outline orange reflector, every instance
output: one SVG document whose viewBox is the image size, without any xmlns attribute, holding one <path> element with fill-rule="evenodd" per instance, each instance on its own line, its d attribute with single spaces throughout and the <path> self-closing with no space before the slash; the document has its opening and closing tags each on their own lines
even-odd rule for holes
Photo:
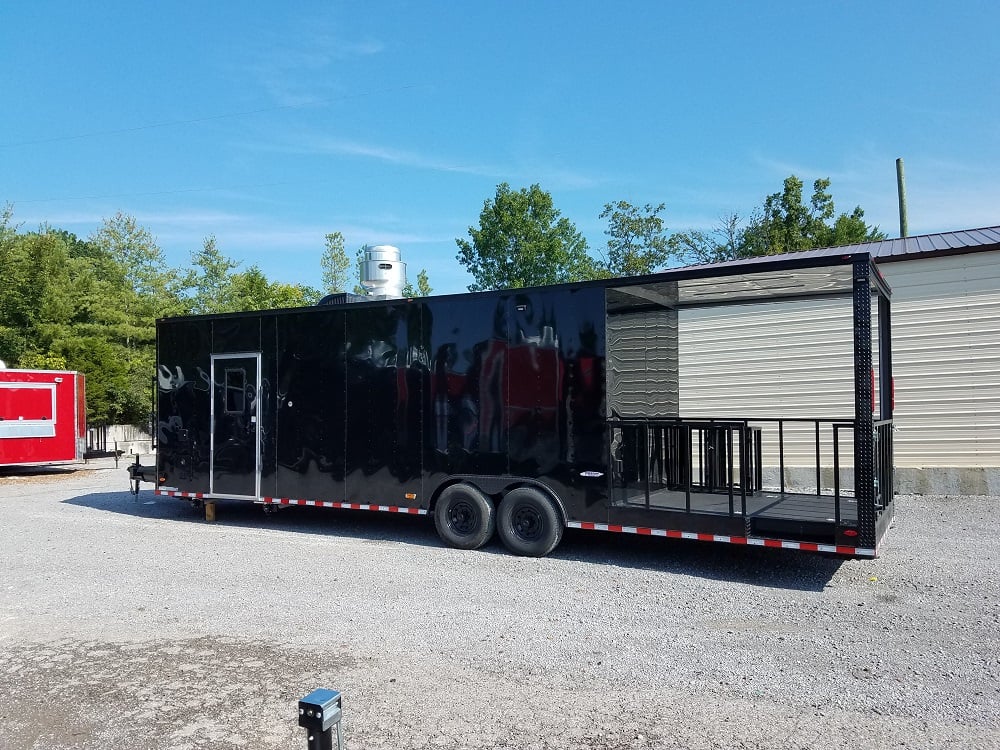
<svg viewBox="0 0 1000 750">
<path fill-rule="evenodd" d="M 844 535 L 850 537 L 854 537 L 858 536 L 858 531 L 855 529 L 845 529 L 843 532 Z"/>
<path fill-rule="evenodd" d="M 415 493 L 406 493 L 405 495 L 405 499 L 409 500 L 413 500 L 417 498 Z"/>
</svg>

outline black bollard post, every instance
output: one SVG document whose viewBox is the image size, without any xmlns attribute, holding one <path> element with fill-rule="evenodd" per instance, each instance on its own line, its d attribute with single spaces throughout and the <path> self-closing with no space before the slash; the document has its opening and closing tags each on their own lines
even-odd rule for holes
<svg viewBox="0 0 1000 750">
<path fill-rule="evenodd" d="M 332 729 L 336 724 L 337 738 L 336 750 L 344 750 L 342 726 L 342 711 L 341 692 L 327 689 L 316 689 L 299 701 L 299 726 L 307 729 L 307 750 L 334 750 Z"/>
</svg>

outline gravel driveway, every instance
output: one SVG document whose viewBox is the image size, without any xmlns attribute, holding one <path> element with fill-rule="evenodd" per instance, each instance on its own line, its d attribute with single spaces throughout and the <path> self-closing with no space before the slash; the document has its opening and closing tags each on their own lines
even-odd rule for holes
<svg viewBox="0 0 1000 750">
<path fill-rule="evenodd" d="M 372 748 L 1000 748 L 1000 501 L 994 497 L 901 497 L 881 559 L 844 561 L 797 552 L 582 532 L 568 533 L 554 555 L 540 560 L 512 557 L 497 542 L 477 553 L 442 548 L 428 518 L 290 507 L 267 517 L 258 506 L 223 502 L 212 525 L 181 500 L 128 494 L 125 470 L 98 463 L 87 470 L 46 476 L 0 477 L 0 749 L 38 748 L 302 748 L 306 734 L 296 726 L 296 701 L 317 686 L 343 690 L 348 748 Z"/>
</svg>

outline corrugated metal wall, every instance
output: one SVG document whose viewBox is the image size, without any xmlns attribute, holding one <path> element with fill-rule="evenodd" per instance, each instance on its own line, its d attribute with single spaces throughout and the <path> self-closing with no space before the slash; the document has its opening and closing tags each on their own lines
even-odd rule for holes
<svg viewBox="0 0 1000 750">
<path fill-rule="evenodd" d="M 682 310 L 679 318 L 680 400 L 682 416 L 748 419 L 797 418 L 854 419 L 854 394 L 852 298 L 841 298 Z M 791 467 L 812 467 L 815 463 L 815 436 L 813 423 L 788 423 L 785 427 L 785 465 Z M 761 421 L 764 465 L 772 468 L 778 465 L 778 438 L 776 426 Z M 821 460 L 824 465 L 832 468 L 832 427 L 821 425 Z M 853 464 L 852 435 L 848 432 L 842 434 L 841 459 L 844 466 Z"/>
<path fill-rule="evenodd" d="M 1000 262 L 993 252 L 880 264 L 892 289 L 893 361 L 896 390 L 895 462 L 897 467 L 1000 467 Z M 680 372 L 680 408 L 682 417 L 854 417 L 851 300 L 847 299 L 682 310 L 679 320 Z M 798 448 L 785 462 L 806 465 L 811 460 L 807 449 Z M 850 457 L 850 447 L 844 446 L 842 455 Z"/>
<path fill-rule="evenodd" d="M 854 414 L 851 299 L 807 301 L 681 310 L 679 339 L 681 410 L 685 416 L 833 417 L 851 418 Z"/>
<path fill-rule="evenodd" d="M 1000 467 L 1000 258 L 997 253 L 985 252 L 927 259 L 886 263 L 879 265 L 892 288 L 893 363 L 896 386 L 896 425 L 895 462 L 897 467 L 943 466 L 948 467 Z"/>
<path fill-rule="evenodd" d="M 607 397 L 609 414 L 617 416 L 674 417 L 678 416 L 678 373 L 677 354 L 678 316 L 676 310 L 662 309 L 649 309 L 640 311 L 617 312 L 607 317 L 608 381 Z"/>
</svg>

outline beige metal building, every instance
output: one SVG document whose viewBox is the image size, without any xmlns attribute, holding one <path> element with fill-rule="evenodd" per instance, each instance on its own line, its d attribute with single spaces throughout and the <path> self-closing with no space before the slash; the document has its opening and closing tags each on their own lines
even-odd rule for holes
<svg viewBox="0 0 1000 750">
<path fill-rule="evenodd" d="M 866 250 L 875 257 L 892 290 L 893 373 L 895 382 L 895 442 L 896 490 L 903 493 L 1000 494 L 1000 225 L 988 228 L 909 237 L 850 246 L 851 251 Z M 850 300 L 833 299 L 819 303 L 788 301 L 748 308 L 729 306 L 679 312 L 680 414 L 693 417 L 733 416 L 839 418 L 853 414 L 853 381 Z M 799 441 L 786 435 L 786 479 L 793 482 L 796 470 L 811 476 L 815 441 L 804 433 Z M 843 253 L 846 248 L 829 248 L 804 252 L 827 255 Z M 768 465 L 768 444 L 765 440 L 764 465 Z M 830 450 L 826 436 L 822 450 Z"/>
</svg>

